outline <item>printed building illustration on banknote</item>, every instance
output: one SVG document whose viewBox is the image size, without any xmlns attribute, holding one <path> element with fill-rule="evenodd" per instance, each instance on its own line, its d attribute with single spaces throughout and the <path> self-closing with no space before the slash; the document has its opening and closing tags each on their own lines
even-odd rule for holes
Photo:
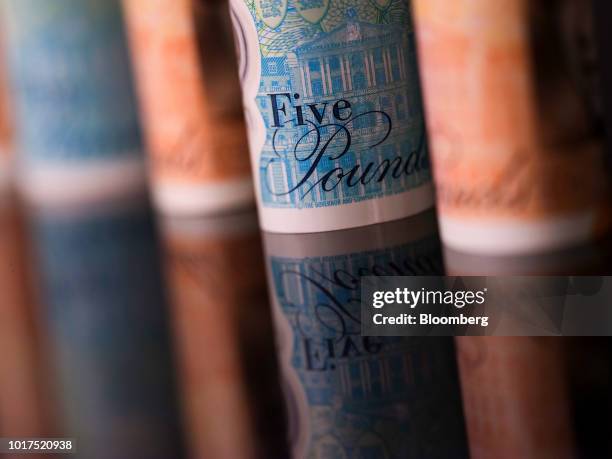
<svg viewBox="0 0 612 459">
<path fill-rule="evenodd" d="M 429 189 L 431 177 L 426 145 L 414 39 L 408 2 L 404 0 L 392 0 L 384 2 L 356 1 L 263 1 L 247 2 L 248 17 L 242 0 L 236 0 L 233 5 L 243 69 L 244 97 L 251 129 L 251 146 L 264 227 L 270 230 L 279 230 L 266 209 L 311 210 L 351 206 L 361 216 L 353 223 L 322 223 L 328 229 L 372 223 L 366 211 L 355 205 L 367 201 L 407 193 L 418 188 Z M 395 208 L 387 220 L 415 213 L 431 205 L 430 198 L 413 198 L 403 195 L 405 202 L 380 203 Z M 323 222 L 327 215 L 303 212 L 291 215 L 300 218 L 309 215 Z M 254 41 L 259 40 L 257 49 L 245 42 Z"/>
</svg>

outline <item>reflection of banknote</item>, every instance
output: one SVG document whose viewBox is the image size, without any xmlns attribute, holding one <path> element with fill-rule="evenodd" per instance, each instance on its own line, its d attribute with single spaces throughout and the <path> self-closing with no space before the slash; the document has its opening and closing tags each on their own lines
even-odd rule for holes
<svg viewBox="0 0 612 459">
<path fill-rule="evenodd" d="M 11 128 L 9 118 L 8 90 L 6 83 L 5 67 L 1 67 L 0 72 L 0 261 L 0 343 L 0 437 L 37 436 L 50 435 L 42 383 L 42 367 L 37 350 L 38 340 L 38 331 L 33 319 L 31 291 L 27 276 L 26 249 L 21 213 L 18 209 L 12 184 Z M 0 58 L 4 57 L 2 43 L 0 43 Z M 19 455 L 7 455 L 6 459 L 14 459 Z"/>
<path fill-rule="evenodd" d="M 11 103 L 14 107 L 15 147 L 23 163 L 21 170 L 24 188 L 37 199 L 65 199 L 140 186 L 144 181 L 138 123 L 135 110 L 119 4 L 117 0 L 8 0 L 3 3 L 3 22 L 6 27 L 6 51 L 12 91 Z"/>
<path fill-rule="evenodd" d="M 0 195 L 0 271 L 0 437 L 43 436 L 52 434 L 47 417 L 47 407 L 43 395 L 44 377 L 38 351 L 38 329 L 35 325 L 32 297 L 27 275 L 26 250 L 22 222 L 13 197 L 3 191 Z M 8 459 L 18 459 L 23 456 L 17 454 L 2 456 Z"/>
<path fill-rule="evenodd" d="M 282 408 L 275 371 L 265 371 L 275 366 L 274 351 L 261 244 L 255 210 L 249 212 L 194 218 L 175 218 L 162 220 L 166 252 L 166 267 L 172 299 L 172 313 L 182 372 L 181 396 L 186 417 L 186 427 L 194 458 L 266 458 L 283 457 Z M 273 445 L 268 432 L 274 428 Z M 257 371 L 250 371 L 254 365 Z"/>
<path fill-rule="evenodd" d="M 125 9 L 139 89 L 145 131 L 152 157 L 153 192 L 159 207 L 167 213 L 181 213 L 212 212 L 245 205 L 254 201 L 244 121 L 228 13 L 223 3 L 185 0 L 123 0 Z"/>
<path fill-rule="evenodd" d="M 66 436 L 78 437 L 77 458 L 153 459 L 182 458 L 174 398 L 173 374 L 167 326 L 164 292 L 162 286 L 152 216 L 141 203 L 126 199 L 122 205 L 100 203 L 93 209 L 73 208 L 56 208 L 37 211 L 31 215 L 33 240 L 38 271 L 41 317 L 50 345 L 45 348 L 53 364 L 55 395 L 61 405 Z"/>
<path fill-rule="evenodd" d="M 467 456 L 458 384 L 451 339 L 434 339 L 361 337 L 360 332 L 360 277 L 366 275 L 432 275 L 441 273 L 441 258 L 433 214 L 429 213 L 397 222 L 338 232 L 303 235 L 281 235 L 267 234 L 265 238 L 274 308 L 278 330 L 278 342 L 289 415 L 293 457 L 326 458 L 372 457 L 383 458 L 458 458 Z"/>
<path fill-rule="evenodd" d="M 563 342 L 560 338 L 532 337 L 516 337 L 456 337 L 464 407 L 471 455 L 474 459 L 497 458 L 574 458 L 574 444 Z M 501 256 L 468 254 L 445 248 L 444 253 L 446 270 L 449 275 L 526 275 L 536 282 L 540 275 L 557 275 L 593 273 L 602 274 L 599 270 L 609 260 L 592 247 L 584 246 L 555 253 L 523 256 Z M 552 322 L 553 314 L 539 317 L 538 334 L 548 331 L 557 332 L 556 327 L 541 327 Z M 511 329 L 515 323 L 509 313 L 497 327 Z"/>
<path fill-rule="evenodd" d="M 416 63 L 415 47 L 408 0 L 360 0 L 353 2 L 342 0 L 257 0 L 253 1 L 231 0 L 241 58 L 241 75 L 248 118 L 253 168 L 263 228 L 275 232 L 310 232 L 352 227 L 405 217 L 432 206 L 429 166 Z"/>
<path fill-rule="evenodd" d="M 517 252 L 547 249 L 585 240 L 595 236 L 608 226 L 608 218 L 600 125 L 601 111 L 598 93 L 597 62 L 594 58 L 589 2 L 577 0 L 556 0 L 552 2 L 461 0 L 450 5 L 444 0 L 416 0 L 415 12 L 428 124 L 434 163 L 442 237 L 447 244 L 459 249 L 482 252 Z"/>
<path fill-rule="evenodd" d="M 457 341 L 461 379 L 470 446 L 471 457 L 478 459 L 493 458 L 574 458 L 572 429 L 569 411 L 565 369 L 563 363 L 563 342 L 556 338 L 498 337 L 459 337 Z"/>
</svg>

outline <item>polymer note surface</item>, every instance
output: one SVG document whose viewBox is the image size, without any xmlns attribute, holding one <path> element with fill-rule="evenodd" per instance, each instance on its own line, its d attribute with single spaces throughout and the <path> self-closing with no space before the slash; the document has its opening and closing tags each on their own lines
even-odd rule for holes
<svg viewBox="0 0 612 459">
<path fill-rule="evenodd" d="M 427 151 L 410 8 L 407 0 L 370 1 L 316 0 L 262 0 L 250 1 L 234 0 L 233 10 L 241 56 L 241 68 L 245 102 L 251 129 L 251 145 L 256 183 L 264 228 L 283 231 L 275 215 L 290 215 L 269 210 L 315 210 L 350 206 L 356 217 L 344 219 L 342 215 L 331 216 L 323 212 L 292 212 L 291 216 L 299 219 L 316 217 L 319 224 L 309 229 L 322 230 L 353 226 L 410 215 L 430 206 L 431 200 L 426 193 L 410 195 L 410 191 L 427 186 L 431 179 Z M 380 200 L 378 205 L 388 208 L 384 217 L 376 217 L 366 209 L 372 207 L 371 200 Z M 401 194 L 403 199 L 383 200 Z"/>
</svg>

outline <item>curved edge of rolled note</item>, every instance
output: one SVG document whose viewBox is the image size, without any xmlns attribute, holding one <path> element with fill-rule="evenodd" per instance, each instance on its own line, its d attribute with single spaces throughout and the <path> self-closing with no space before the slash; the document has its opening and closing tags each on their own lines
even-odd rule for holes
<svg viewBox="0 0 612 459">
<path fill-rule="evenodd" d="M 251 177 L 246 177 L 214 183 L 187 185 L 164 183 L 158 183 L 153 186 L 152 193 L 155 206 L 162 213 L 166 215 L 185 216 L 205 214 L 207 215 L 235 210 L 244 207 L 255 204 L 255 194 Z"/>
<path fill-rule="evenodd" d="M 263 230 L 273 233 L 307 233 L 331 231 L 371 225 L 396 220 L 414 215 L 433 207 L 435 202 L 434 188 L 433 184 L 429 182 L 411 190 L 398 194 L 334 207 L 297 209 L 279 209 L 260 207 L 259 212 L 260 223 Z"/>
<path fill-rule="evenodd" d="M 69 165 L 44 164 L 33 164 L 21 165 L 16 172 L 17 188 L 28 203 L 38 205 L 60 206 L 77 204 L 85 205 L 120 197 L 132 196 L 143 192 L 147 186 L 147 175 L 146 166 L 140 158 L 135 158 L 118 161 L 92 161 L 87 164 Z"/>
<path fill-rule="evenodd" d="M 541 221 L 530 222 L 522 221 L 491 221 L 476 219 L 468 221 L 439 214 L 438 218 L 441 237 L 444 245 L 456 250 L 485 255 L 503 255 L 529 253 L 552 250 L 566 247 L 570 245 L 585 242 L 593 236 L 596 222 L 596 209 L 591 209 L 560 217 L 551 218 Z"/>
<path fill-rule="evenodd" d="M 256 103 L 256 98 L 260 84 L 261 64 L 261 59 L 253 56 L 260 56 L 259 41 L 257 32 L 246 3 L 241 0 L 229 0 L 229 10 L 234 32 L 235 44 L 237 51 L 245 122 L 251 167 L 252 180 L 254 184 L 260 183 L 259 159 L 259 153 L 265 144 L 266 134 L 265 124 Z M 254 196 L 258 209 L 264 210 L 261 200 L 261 194 L 254 190 Z M 259 225 L 263 225 L 261 219 Z"/>
</svg>

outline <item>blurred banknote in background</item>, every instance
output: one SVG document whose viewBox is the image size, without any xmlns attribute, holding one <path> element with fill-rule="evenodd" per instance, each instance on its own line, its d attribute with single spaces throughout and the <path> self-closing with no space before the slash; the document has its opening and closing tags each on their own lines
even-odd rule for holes
<svg viewBox="0 0 612 459">
<path fill-rule="evenodd" d="M 159 0 L 123 0 L 134 65 L 136 71 L 143 125 L 151 155 L 152 191 L 158 208 L 165 214 L 193 215 L 217 213 L 251 205 L 254 200 L 246 135 L 231 25 L 226 3 L 221 1 Z"/>
<path fill-rule="evenodd" d="M 602 439 L 595 434 L 588 439 L 590 445 L 576 444 L 575 428 L 591 423 L 583 418 L 575 419 L 569 382 L 571 377 L 568 359 L 569 339 L 549 337 L 456 337 L 465 415 L 472 458 L 573 458 L 585 448 L 600 447 Z M 603 274 L 610 271 L 610 242 L 598 241 L 594 243 L 543 253 L 512 255 L 466 253 L 447 247 L 443 248 L 447 275 L 529 275 L 535 284 L 542 275 L 572 275 Z M 587 372 L 593 359 L 574 350 L 574 355 L 580 355 Z M 600 412 L 607 409 L 587 405 L 578 407 L 581 411 Z M 512 320 L 507 320 L 503 326 L 512 327 Z M 554 319 L 547 315 L 544 322 Z M 585 397 L 578 394 L 579 401 Z"/>
<path fill-rule="evenodd" d="M 65 201 L 72 198 L 80 200 L 95 195 L 112 192 L 121 193 L 144 186 L 145 173 L 140 142 L 140 134 L 133 93 L 120 6 L 117 0 L 2 0 L 3 23 L 5 27 L 7 64 L 10 76 L 12 115 L 15 128 L 15 149 L 18 156 L 20 185 L 26 196 L 37 201 Z"/>
<path fill-rule="evenodd" d="M 550 250 L 594 239 L 610 228 L 609 178 L 605 173 L 599 73 L 590 2 L 577 0 L 534 1 L 520 0 L 463 0 L 452 2 L 452 7 L 444 0 L 414 0 L 421 73 L 436 182 L 441 234 L 444 243 L 458 250 L 481 253 L 525 253 Z"/>
<path fill-rule="evenodd" d="M 10 164 L 12 160 L 11 149 L 12 151 L 12 123 L 10 119 L 10 106 L 9 102 L 10 92 L 7 86 L 7 77 L 5 65 L 0 65 L 0 191 L 4 191 L 9 183 L 10 169 Z M 3 40 L 0 39 L 0 59 L 2 64 L 4 63 L 5 53 Z"/>
<path fill-rule="evenodd" d="M 120 202 L 97 202 L 95 208 L 78 206 L 34 208 L 29 213 L 39 301 L 40 319 L 45 325 L 46 351 L 53 375 L 49 386 L 53 388 L 61 430 L 65 436 L 77 437 L 77 457 L 91 459 L 100 458 L 129 459 L 182 458 L 178 414 L 175 402 L 174 373 L 168 329 L 166 295 L 163 287 L 152 216 L 146 202 L 137 197 L 126 197 Z"/>
<path fill-rule="evenodd" d="M 30 242 L 28 265 L 34 284 L 36 322 L 41 325 L 41 354 L 45 363 L 44 386 L 51 396 L 54 433 L 77 438 L 77 458 L 179 458 L 183 456 L 178 411 L 175 401 L 174 374 L 165 297 L 153 220 L 146 196 L 145 170 L 120 6 L 118 1 L 97 0 L 19 1 L 5 0 L 2 4 L 10 92 L 10 119 L 14 127 L 14 149 L 17 165 L 17 183 L 27 205 L 26 220 L 29 226 L 22 233 Z"/>
<path fill-rule="evenodd" d="M 10 95 L 6 83 L 5 67 L 0 64 L 0 437 L 41 436 L 54 434 L 47 391 L 45 368 L 39 347 L 40 324 L 36 317 L 32 288 L 28 273 L 30 266 L 27 259 L 27 241 L 24 233 L 26 227 L 14 188 L 14 160 L 12 140 L 12 123 L 10 117 Z M 4 50 L 0 39 L 0 57 L 4 56 Z M 3 456 L 9 459 L 17 458 L 17 454 Z"/>
<path fill-rule="evenodd" d="M 251 159 L 262 228 L 271 232 L 298 233 L 348 228 L 401 218 L 417 213 L 434 205 L 416 61 L 415 41 L 408 0 L 339 0 L 305 1 L 301 0 L 257 1 L 230 0 L 241 61 L 241 76 L 250 137 Z"/>
</svg>

